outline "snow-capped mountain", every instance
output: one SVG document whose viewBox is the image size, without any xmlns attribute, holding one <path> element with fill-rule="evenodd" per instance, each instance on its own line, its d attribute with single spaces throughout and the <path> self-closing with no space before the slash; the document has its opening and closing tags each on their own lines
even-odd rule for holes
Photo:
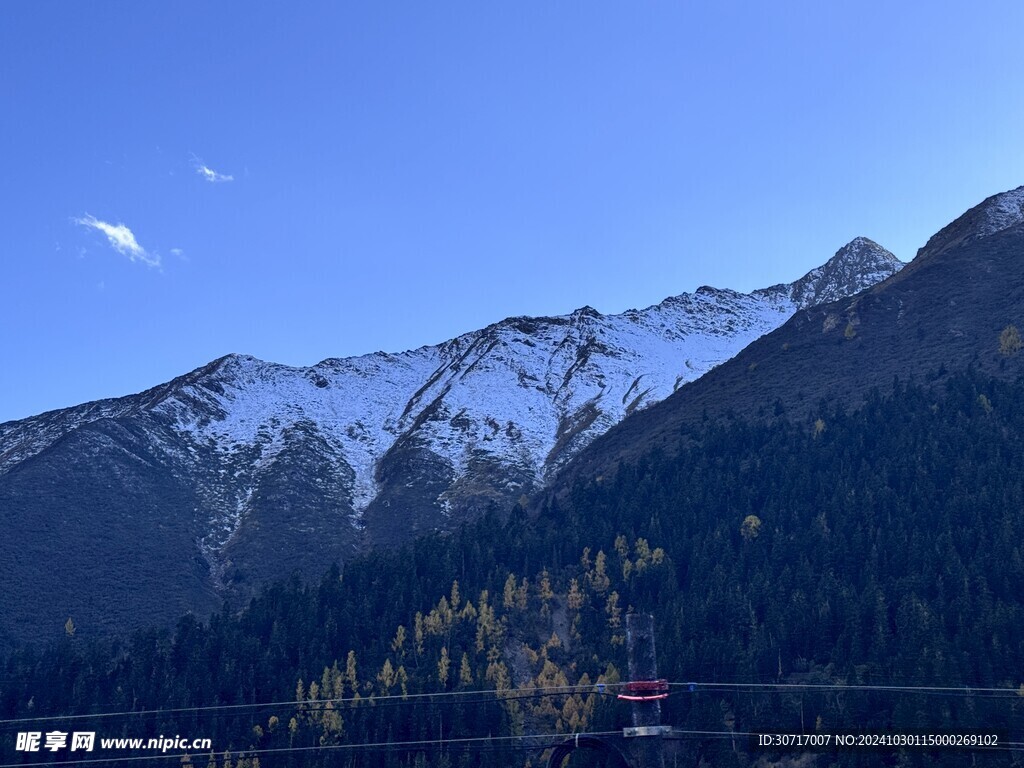
<svg viewBox="0 0 1024 768">
<path fill-rule="evenodd" d="M 641 310 L 606 316 L 587 306 L 557 318 L 511 318 L 440 344 L 400 353 L 327 360 L 301 369 L 232 354 L 142 394 L 92 403 L 0 425 L 0 498 L 9 508 L 15 531 L 32 538 L 32 526 L 84 531 L 107 525 L 107 537 L 162 537 L 171 529 L 182 562 L 173 565 L 193 591 L 239 592 L 296 568 L 311 573 L 368 545 L 394 542 L 427 530 L 445 528 L 494 504 L 503 511 L 521 496 L 535 491 L 585 445 L 633 412 L 660 401 L 787 320 L 796 310 L 858 292 L 894 274 L 903 263 L 867 238 L 858 238 L 802 279 L 746 294 L 704 287 Z"/>
</svg>

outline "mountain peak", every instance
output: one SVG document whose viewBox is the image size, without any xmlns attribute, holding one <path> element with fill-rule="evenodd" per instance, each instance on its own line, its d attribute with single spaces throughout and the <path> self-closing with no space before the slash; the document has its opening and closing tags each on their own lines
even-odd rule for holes
<svg viewBox="0 0 1024 768">
<path fill-rule="evenodd" d="M 991 196 L 969 210 L 930 238 L 923 248 L 919 249 L 918 256 L 933 256 L 961 245 L 975 241 L 1024 223 L 1024 185 L 1011 190 Z"/>
<path fill-rule="evenodd" d="M 837 253 L 831 258 L 836 259 L 842 259 L 859 258 L 865 251 L 872 252 L 876 252 L 881 251 L 885 253 L 890 253 L 870 238 L 863 236 L 858 236 L 837 251 Z"/>
<path fill-rule="evenodd" d="M 833 301 L 852 295 L 883 280 L 901 269 L 905 265 L 889 251 L 867 237 L 859 236 L 842 247 L 823 265 L 811 271 L 792 284 L 791 298 L 798 307 L 803 308 Z"/>
<path fill-rule="evenodd" d="M 599 311 L 589 305 L 585 305 L 576 309 L 571 313 L 570 317 L 575 318 L 585 317 L 598 318 L 602 316 Z"/>
<path fill-rule="evenodd" d="M 871 239 L 863 236 L 858 236 L 842 247 L 836 253 L 822 268 L 823 270 L 836 269 L 862 273 L 882 269 L 891 268 L 900 269 L 903 265 L 895 255 Z"/>
</svg>

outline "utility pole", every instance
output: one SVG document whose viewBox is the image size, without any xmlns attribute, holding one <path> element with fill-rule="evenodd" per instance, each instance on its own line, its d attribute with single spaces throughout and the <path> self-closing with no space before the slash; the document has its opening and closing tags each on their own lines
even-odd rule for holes
<svg viewBox="0 0 1024 768">
<path fill-rule="evenodd" d="M 658 678 L 654 643 L 653 616 L 646 614 L 628 614 L 626 618 L 626 634 L 629 682 L 625 683 L 617 699 L 629 702 L 631 706 L 632 727 L 623 728 L 626 745 L 625 755 L 603 737 L 577 734 L 553 748 L 548 759 L 547 768 L 561 768 L 562 763 L 571 752 L 579 748 L 598 750 L 612 756 L 616 765 L 632 768 L 665 768 L 663 745 L 663 737 L 671 734 L 671 727 L 662 725 L 660 701 L 668 697 L 669 686 L 666 680 Z"/>
<path fill-rule="evenodd" d="M 668 686 L 666 680 L 658 679 L 652 614 L 633 614 L 626 616 L 626 634 L 629 680 L 618 698 L 631 702 L 632 728 L 626 728 L 623 735 L 631 740 L 630 750 L 634 757 L 635 768 L 664 768 L 663 736 L 669 729 L 661 724 L 661 700 L 667 698 Z"/>
</svg>

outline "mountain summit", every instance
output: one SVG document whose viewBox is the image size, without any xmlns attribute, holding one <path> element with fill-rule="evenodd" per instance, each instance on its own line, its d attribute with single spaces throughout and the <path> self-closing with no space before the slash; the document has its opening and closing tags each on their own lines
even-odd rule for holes
<svg viewBox="0 0 1024 768">
<path fill-rule="evenodd" d="M 826 264 L 810 272 L 792 285 L 791 293 L 794 303 L 801 309 L 834 301 L 857 293 L 856 286 L 866 287 L 880 282 L 899 270 L 904 265 L 893 254 L 869 238 L 857 237 L 838 251 Z"/>
<path fill-rule="evenodd" d="M 837 408 L 856 408 L 874 388 L 886 393 L 895 380 L 941 382 L 950 373 L 971 368 L 990 375 L 1012 377 L 1024 373 L 1024 357 L 1019 352 L 1019 331 L 1014 330 L 1024 317 L 1024 186 L 986 199 L 931 237 L 912 262 L 896 274 L 860 294 L 800 310 L 780 328 L 756 340 L 736 356 L 668 398 L 610 430 L 578 456 L 556 484 L 563 490 L 577 477 L 593 477 L 612 471 L 621 459 L 634 459 L 659 444 L 669 451 L 677 444 L 680 431 L 705 418 L 726 415 L 823 419 Z"/>
<path fill-rule="evenodd" d="M 312 574 L 367 547 L 394 543 L 426 531 L 448 529 L 492 506 L 505 511 L 520 497 L 534 493 L 585 446 L 622 420 L 659 402 L 813 303 L 856 293 L 897 271 L 902 264 L 873 242 L 860 237 L 800 280 L 747 294 L 704 287 L 644 309 L 604 316 L 589 306 L 556 318 L 513 317 L 437 345 L 399 353 L 326 360 L 311 367 L 290 367 L 232 354 L 139 395 L 92 403 L 0 425 L 0 561 L 12 564 L 14 606 L 0 621 L 9 640 L 42 623 L 60 628 L 70 612 L 80 629 L 98 625 L 110 628 L 153 621 L 156 602 L 169 619 L 187 609 L 205 611 L 224 595 L 246 596 L 258 584 L 298 571 Z M 91 582 L 113 584 L 103 601 L 86 600 L 80 585 Z M 167 598 L 150 602 L 154 589 Z"/>
</svg>

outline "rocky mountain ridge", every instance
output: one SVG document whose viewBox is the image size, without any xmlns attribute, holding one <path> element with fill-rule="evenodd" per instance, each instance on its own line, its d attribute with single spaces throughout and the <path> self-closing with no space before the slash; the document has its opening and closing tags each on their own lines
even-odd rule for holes
<svg viewBox="0 0 1024 768">
<path fill-rule="evenodd" d="M 96 402 L 0 425 L 0 504 L 15 539 L 24 538 L 39 557 L 13 553 L 37 579 L 48 581 L 47 546 L 38 531 L 83 542 L 82 563 L 75 552 L 64 556 L 72 566 L 105 573 L 104 566 L 84 561 L 95 536 L 103 536 L 105 557 L 133 560 L 123 552 L 141 538 L 178 558 L 154 552 L 153 558 L 176 575 L 176 613 L 214 604 L 218 595 L 246 596 L 253 586 L 296 569 L 313 574 L 367 546 L 392 544 L 428 530 L 449 528 L 495 504 L 501 510 L 538 489 L 587 444 L 621 420 L 660 401 L 787 320 L 796 311 L 839 296 L 849 296 L 890 276 L 902 266 L 888 251 L 860 237 L 800 280 L 745 294 L 706 286 L 641 310 L 606 316 L 587 306 L 557 318 L 514 317 L 440 344 L 400 353 L 327 360 L 304 369 L 232 354 L 136 396 Z M 72 588 L 53 587 L 70 607 L 81 602 Z M 85 619 L 93 609 L 79 607 L 77 613 Z"/>
</svg>

